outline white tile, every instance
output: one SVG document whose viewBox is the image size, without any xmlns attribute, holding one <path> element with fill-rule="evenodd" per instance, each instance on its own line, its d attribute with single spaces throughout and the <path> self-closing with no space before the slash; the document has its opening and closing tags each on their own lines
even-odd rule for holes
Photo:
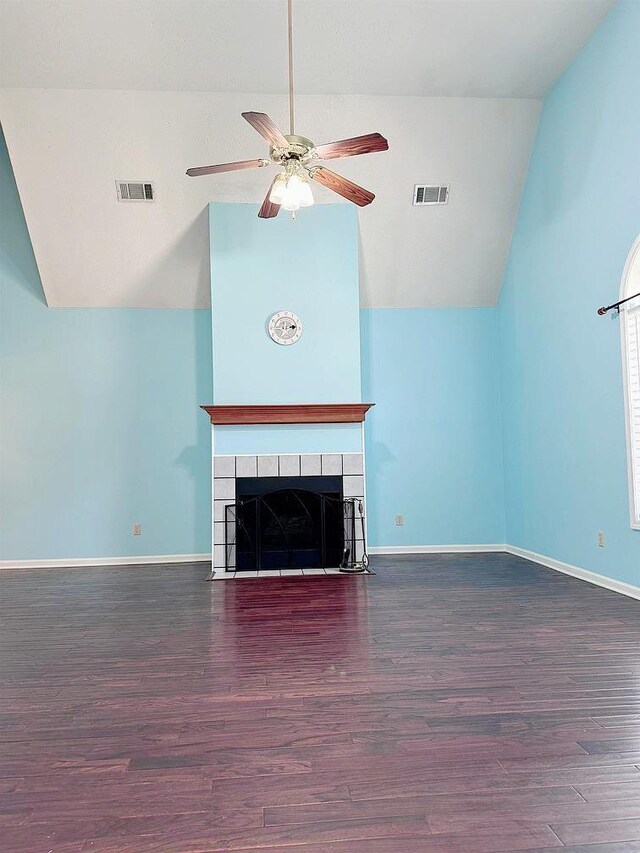
<svg viewBox="0 0 640 853">
<path fill-rule="evenodd" d="M 321 458 L 320 454 L 304 454 L 300 456 L 301 470 L 301 476 L 317 476 L 321 475 Z"/>
<path fill-rule="evenodd" d="M 235 567 L 235 545 L 227 546 L 223 544 L 214 544 L 213 549 L 213 558 L 212 562 L 215 569 L 222 569 L 226 568 L 231 569 Z"/>
<path fill-rule="evenodd" d="M 223 522 L 215 522 L 213 526 L 213 541 L 214 545 L 224 545 L 226 541 L 226 531 L 225 533 L 226 524 Z"/>
<path fill-rule="evenodd" d="M 343 495 L 345 498 L 350 497 L 360 497 L 363 495 L 364 487 L 364 480 L 363 476 L 343 476 Z"/>
<path fill-rule="evenodd" d="M 257 477 L 257 460 L 256 456 L 236 456 L 236 477 Z"/>
<path fill-rule="evenodd" d="M 278 476 L 278 457 L 269 455 L 267 456 L 258 456 L 258 477 L 274 477 Z"/>
<path fill-rule="evenodd" d="M 214 522 L 226 521 L 226 507 L 234 504 L 234 500 L 227 499 L 225 500 L 214 500 L 214 509 L 213 518 Z"/>
<path fill-rule="evenodd" d="M 213 484 L 213 494 L 214 500 L 235 500 L 235 478 L 215 478 Z"/>
<path fill-rule="evenodd" d="M 267 577 L 280 577 L 280 570 L 258 570 L 258 578 Z"/>
<path fill-rule="evenodd" d="M 359 453 L 354 454 L 343 454 L 343 475 L 355 475 L 363 473 L 363 454 Z"/>
<path fill-rule="evenodd" d="M 238 572 L 232 571 L 226 572 L 220 569 L 215 569 L 214 581 L 228 580 L 233 581 L 258 580 L 265 577 L 274 577 L 279 573 L 271 569 L 263 571 Z M 348 578 L 350 574 L 358 574 L 358 572 L 342 572 L 338 569 L 280 569 L 280 577 L 293 577 L 297 578 L 312 577 L 317 577 L 321 575 L 332 575 L 335 577 Z"/>
<path fill-rule="evenodd" d="M 237 572 L 231 571 L 227 572 L 222 569 L 215 569 L 214 574 L 213 581 L 226 580 L 234 580 Z"/>
<path fill-rule="evenodd" d="M 300 476 L 300 455 L 283 455 L 279 457 L 279 476 Z"/>
<path fill-rule="evenodd" d="M 342 456 L 339 454 L 322 454 L 321 461 L 321 471 L 323 476 L 330 475 L 342 475 Z"/>
<path fill-rule="evenodd" d="M 240 580 L 252 580 L 275 576 L 279 573 L 274 570 L 256 571 L 233 571 L 215 570 L 214 581 L 223 580 L 235 581 Z M 338 569 L 314 570 L 298 570 L 281 570 L 281 573 L 289 577 L 308 577 L 312 573 L 317 572 L 321 574 L 338 576 L 343 577 L 348 577 L 349 573 L 342 572 Z"/>
<path fill-rule="evenodd" d="M 213 468 L 215 478 L 226 477 L 235 477 L 235 456 L 215 456 Z"/>
</svg>

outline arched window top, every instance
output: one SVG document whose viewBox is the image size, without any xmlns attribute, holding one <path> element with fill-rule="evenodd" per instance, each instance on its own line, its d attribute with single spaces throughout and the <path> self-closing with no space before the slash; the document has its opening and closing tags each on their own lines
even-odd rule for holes
<svg viewBox="0 0 640 853">
<path fill-rule="evenodd" d="M 621 330 L 622 336 L 624 389 L 627 429 L 627 437 L 631 522 L 632 528 L 640 530 L 640 296 L 621 305 Z M 640 294 L 640 235 L 629 253 L 621 284 L 621 298 L 625 299 Z"/>
</svg>

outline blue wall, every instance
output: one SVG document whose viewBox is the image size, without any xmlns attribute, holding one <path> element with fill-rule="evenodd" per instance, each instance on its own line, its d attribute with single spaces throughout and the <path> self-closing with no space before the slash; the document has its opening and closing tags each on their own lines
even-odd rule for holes
<svg viewBox="0 0 640 853">
<path fill-rule="evenodd" d="M 615 300 L 626 255 L 640 229 L 640 111 L 638 107 L 640 3 L 619 3 L 554 89 L 545 104 L 498 309 L 375 309 L 361 312 L 362 397 L 377 403 L 368 420 L 369 533 L 372 545 L 511 543 L 630 583 L 640 584 L 640 532 L 630 530 L 618 320 L 596 317 L 596 307 Z M 209 552 L 210 545 L 209 423 L 197 406 L 212 399 L 210 312 L 206 311 L 47 309 L 4 144 L 0 145 L 1 248 L 1 483 L 2 557 L 6 559 L 53 559 Z M 271 371 L 259 374 L 244 366 L 239 387 L 237 364 L 216 353 L 217 402 L 359 399 L 357 335 L 351 340 L 355 303 L 349 290 L 345 338 L 339 318 L 304 301 L 308 296 L 292 262 L 281 306 L 263 298 L 259 260 L 264 248 L 254 255 L 255 275 L 237 278 L 236 287 L 252 287 L 246 318 L 269 360 L 293 356 L 302 359 L 291 380 L 266 387 Z M 290 307 L 309 323 L 320 312 L 321 336 L 349 368 L 327 380 L 304 345 L 308 334 L 290 352 L 267 341 L 264 324 L 270 311 Z M 275 228 L 302 235 L 315 223 L 331 229 L 332 217 L 346 217 L 341 227 L 356 241 L 355 213 L 346 206 L 316 207 L 292 223 L 283 219 Z M 305 451 L 308 436 L 277 429 L 261 432 L 264 451 L 295 439 Z M 334 451 L 357 436 L 324 429 L 313 440 Z M 306 259 L 305 272 L 335 296 L 328 268 Z M 355 248 L 344 245 L 335 249 L 346 269 L 355 271 Z M 275 223 L 254 222 L 255 210 L 239 204 L 238 216 L 268 229 Z M 248 438 L 241 429 L 226 437 L 228 453 Z M 215 331 L 217 344 L 238 333 L 225 323 Z M 597 531 L 606 531 L 607 548 L 597 548 Z M 143 536 L 131 537 L 133 522 L 143 524 Z M 405 515 L 405 526 L 395 527 L 395 514 Z"/>
<path fill-rule="evenodd" d="M 240 426 L 216 426 L 215 431 L 215 454 L 274 454 L 297 453 L 344 453 L 361 452 L 362 438 L 360 424 L 350 424 L 320 424 L 316 425 L 292 424 L 256 426 L 252 425 Z"/>
<path fill-rule="evenodd" d="M 625 2 L 616 6 L 546 99 L 540 123 L 500 301 L 506 488 L 507 542 L 632 584 L 640 584 L 640 532 L 630 530 L 619 326 L 616 316 L 597 317 L 596 308 L 616 300 L 625 259 L 640 229 L 640 2 Z M 606 533 L 606 548 L 597 547 L 597 531 Z"/>
<path fill-rule="evenodd" d="M 2 440 L 0 489 L 1 549 L 2 559 L 52 559 L 210 552 L 210 444 L 208 419 L 197 407 L 211 397 L 210 311 L 95 309 L 50 309 L 46 306 L 4 142 L 0 136 L 1 291 L 0 364 L 2 387 L 0 426 Z M 131 536 L 131 524 L 142 523 L 142 536 Z"/>
<path fill-rule="evenodd" d="M 370 545 L 436 545 L 498 543 L 505 542 L 498 352 L 497 315 L 496 309 L 375 309 L 362 312 L 364 397 L 377 402 L 367 419 L 367 466 L 369 533 Z M 404 526 L 395 526 L 395 514 L 405 515 Z"/>
<path fill-rule="evenodd" d="M 356 402 L 361 399 L 360 362 L 357 213 L 354 206 L 346 204 L 316 205 L 301 212 L 294 223 L 288 214 L 267 221 L 257 218 L 258 205 L 217 203 L 210 204 L 214 385 L 214 403 L 261 403 Z M 303 326 L 302 338 L 292 347 L 276 345 L 267 334 L 267 323 L 274 312 L 289 309 L 300 316 Z"/>
<path fill-rule="evenodd" d="M 210 222 L 214 403 L 285 403 L 356 402 L 361 401 L 357 209 L 347 204 L 319 205 L 303 210 L 294 223 L 287 213 L 270 220 L 258 219 L 258 204 L 212 203 L 209 207 Z M 361 449 L 360 426 L 353 425 L 304 425 L 221 427 L 215 429 L 215 453 L 355 452 Z M 269 318 L 279 310 L 291 310 L 302 319 L 303 335 L 293 347 L 275 345 L 267 333 Z"/>
<path fill-rule="evenodd" d="M 47 309 L 6 151 L 0 150 L 2 221 L 0 256 L 2 315 L 0 363 L 2 386 L 1 550 L 3 559 L 63 559 L 209 552 L 210 546 L 210 504 L 209 423 L 197 405 L 212 399 L 210 312 L 202 311 L 99 309 Z M 494 310 L 431 311 L 363 310 L 364 395 L 377 403 L 370 420 L 369 475 L 372 544 L 432 544 L 500 542 L 503 538 Z M 266 452 L 289 450 L 347 451 L 359 448 L 359 429 L 344 425 L 303 432 L 276 427 L 259 432 L 217 430 L 219 452 L 248 452 L 248 442 Z M 353 281 L 348 280 L 347 322 L 334 333 L 322 325 L 322 338 L 345 361 L 339 373 L 317 377 L 324 399 L 360 400 L 360 358 Z M 333 206 L 312 213 L 332 229 L 339 218 L 353 243 L 342 248 L 346 270 L 355 266 L 355 217 L 349 207 Z M 309 325 L 300 343 L 288 351 L 268 341 L 262 323 L 274 305 L 260 303 L 257 334 L 272 357 L 304 355 L 303 342 L 313 340 Z M 286 382 L 260 399 L 292 399 Z M 219 379 L 228 400 L 238 376 L 234 371 Z M 309 399 L 319 399 L 318 386 L 295 387 Z M 324 325 L 335 321 L 325 302 L 320 305 Z M 320 307 L 303 306 L 299 312 L 307 322 Z M 407 517 L 403 529 L 393 525 L 396 512 Z M 143 536 L 131 536 L 132 523 L 142 523 Z M 305 212 L 291 228 L 304 227 Z M 256 384 L 251 392 L 250 400 L 262 390 Z"/>
</svg>

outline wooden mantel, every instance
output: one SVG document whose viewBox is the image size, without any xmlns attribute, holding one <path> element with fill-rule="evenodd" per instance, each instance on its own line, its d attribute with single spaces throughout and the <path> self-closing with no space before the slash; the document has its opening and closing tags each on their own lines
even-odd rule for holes
<svg viewBox="0 0 640 853">
<path fill-rule="evenodd" d="M 210 415 L 211 424 L 287 424 L 310 423 L 356 423 L 364 421 L 366 413 L 374 404 L 368 403 L 326 403 L 322 404 L 249 405 L 204 405 L 200 406 Z"/>
</svg>

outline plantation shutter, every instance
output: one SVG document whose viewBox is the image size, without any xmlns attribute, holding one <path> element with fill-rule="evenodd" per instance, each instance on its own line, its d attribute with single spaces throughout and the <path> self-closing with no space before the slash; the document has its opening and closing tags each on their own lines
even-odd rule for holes
<svg viewBox="0 0 640 853">
<path fill-rule="evenodd" d="M 640 300 L 634 300 L 626 310 L 625 315 L 626 341 L 625 339 L 629 433 L 629 449 L 630 453 L 632 509 L 633 520 L 636 525 L 640 525 Z"/>
</svg>

